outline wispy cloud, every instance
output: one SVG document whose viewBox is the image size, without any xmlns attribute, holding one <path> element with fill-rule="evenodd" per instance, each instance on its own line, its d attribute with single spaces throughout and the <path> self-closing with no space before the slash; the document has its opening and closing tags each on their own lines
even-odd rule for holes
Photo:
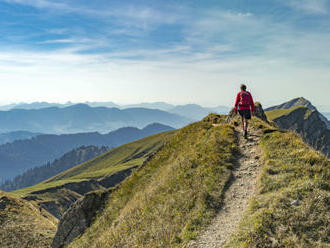
<svg viewBox="0 0 330 248">
<path fill-rule="evenodd" d="M 137 6 L 125 2 L 115 7 L 106 1 L 101 9 L 85 1 L 79 5 L 74 1 L 69 2 L 38 0 L 4 0 L 8 3 L 32 6 L 42 11 L 32 11 L 33 20 L 27 24 L 23 20 L 20 26 L 28 28 L 20 33 L 14 28 L 12 34 L 20 36 L 0 48 L 0 86 L 30 84 L 37 88 L 47 89 L 44 85 L 55 84 L 52 89 L 60 96 L 71 85 L 65 100 L 70 100 L 70 94 L 92 100 L 99 95 L 117 100 L 126 97 L 128 101 L 150 100 L 187 99 L 192 101 L 221 98 L 225 102 L 229 102 L 237 84 L 242 80 L 251 80 L 251 86 L 256 91 L 266 91 L 260 97 L 273 97 L 267 88 L 274 87 L 271 92 L 281 93 L 282 88 L 292 84 L 292 89 L 314 77 L 320 87 L 330 80 L 328 69 L 330 62 L 330 38 L 324 24 L 320 22 L 319 29 L 311 27 L 307 30 L 303 24 L 294 22 L 302 16 L 301 12 L 322 15 L 320 19 L 326 18 L 327 2 L 323 0 L 307 1 L 290 1 L 290 6 L 300 11 L 293 11 L 282 4 L 278 8 L 294 15 L 287 18 L 281 11 L 281 18 L 275 19 L 271 9 L 268 13 L 253 11 L 253 7 L 245 8 L 230 8 L 220 7 L 194 8 L 190 6 L 164 5 L 162 0 L 161 6 L 141 4 Z M 128 92 L 135 88 L 133 93 L 123 96 L 122 92 Z M 86 91 L 81 93 L 79 82 Z M 297 94 L 294 90 L 287 90 L 292 94 Z M 307 87 L 306 93 L 314 91 Z M 186 91 L 188 84 L 192 92 Z M 328 85 L 323 88 L 330 90 Z"/>
<path fill-rule="evenodd" d="M 328 0 L 291 0 L 286 2 L 292 7 L 298 10 L 303 11 L 306 13 L 311 14 L 319 14 L 323 15 L 328 13 Z"/>
<path fill-rule="evenodd" d="M 67 10 L 69 10 L 68 11 L 73 9 L 68 5 L 63 2 L 55 1 L 57 2 L 52 1 L 42 0 L 1 0 L 4 2 L 18 4 L 31 6 L 36 8 L 47 9 Z"/>
</svg>

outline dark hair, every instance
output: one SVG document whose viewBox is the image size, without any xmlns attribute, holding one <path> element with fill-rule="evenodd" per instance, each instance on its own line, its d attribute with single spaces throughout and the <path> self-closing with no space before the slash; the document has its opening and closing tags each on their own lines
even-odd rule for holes
<svg viewBox="0 0 330 248">
<path fill-rule="evenodd" d="M 240 90 L 246 90 L 246 88 L 247 88 L 245 84 L 241 84 L 240 88 L 242 89 Z"/>
</svg>

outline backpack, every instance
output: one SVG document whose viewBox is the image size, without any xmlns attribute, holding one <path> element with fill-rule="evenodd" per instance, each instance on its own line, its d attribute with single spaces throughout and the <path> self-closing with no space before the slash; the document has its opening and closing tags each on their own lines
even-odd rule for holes
<svg viewBox="0 0 330 248">
<path fill-rule="evenodd" d="M 248 92 L 244 91 L 243 90 L 240 94 L 240 98 L 239 105 L 242 106 L 250 106 L 250 96 Z"/>
</svg>

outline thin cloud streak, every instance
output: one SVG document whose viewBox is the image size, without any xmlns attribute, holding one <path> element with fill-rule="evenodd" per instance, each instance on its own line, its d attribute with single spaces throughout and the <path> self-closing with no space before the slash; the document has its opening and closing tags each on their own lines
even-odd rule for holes
<svg viewBox="0 0 330 248">
<path fill-rule="evenodd" d="M 328 0 L 291 0 L 287 2 L 289 6 L 293 7 L 293 8 L 304 12 L 310 14 L 324 15 L 328 13 Z"/>
</svg>

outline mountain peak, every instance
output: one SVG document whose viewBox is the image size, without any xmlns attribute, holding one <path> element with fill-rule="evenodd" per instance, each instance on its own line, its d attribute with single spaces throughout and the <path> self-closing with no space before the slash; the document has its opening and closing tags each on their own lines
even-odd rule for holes
<svg viewBox="0 0 330 248">
<path fill-rule="evenodd" d="M 312 103 L 303 97 L 298 97 L 300 98 L 295 98 L 286 102 L 282 104 L 270 107 L 265 110 L 266 111 L 268 111 L 278 109 L 288 109 L 299 106 L 303 106 L 311 110 L 317 110 L 315 106 L 312 105 Z"/>
</svg>

